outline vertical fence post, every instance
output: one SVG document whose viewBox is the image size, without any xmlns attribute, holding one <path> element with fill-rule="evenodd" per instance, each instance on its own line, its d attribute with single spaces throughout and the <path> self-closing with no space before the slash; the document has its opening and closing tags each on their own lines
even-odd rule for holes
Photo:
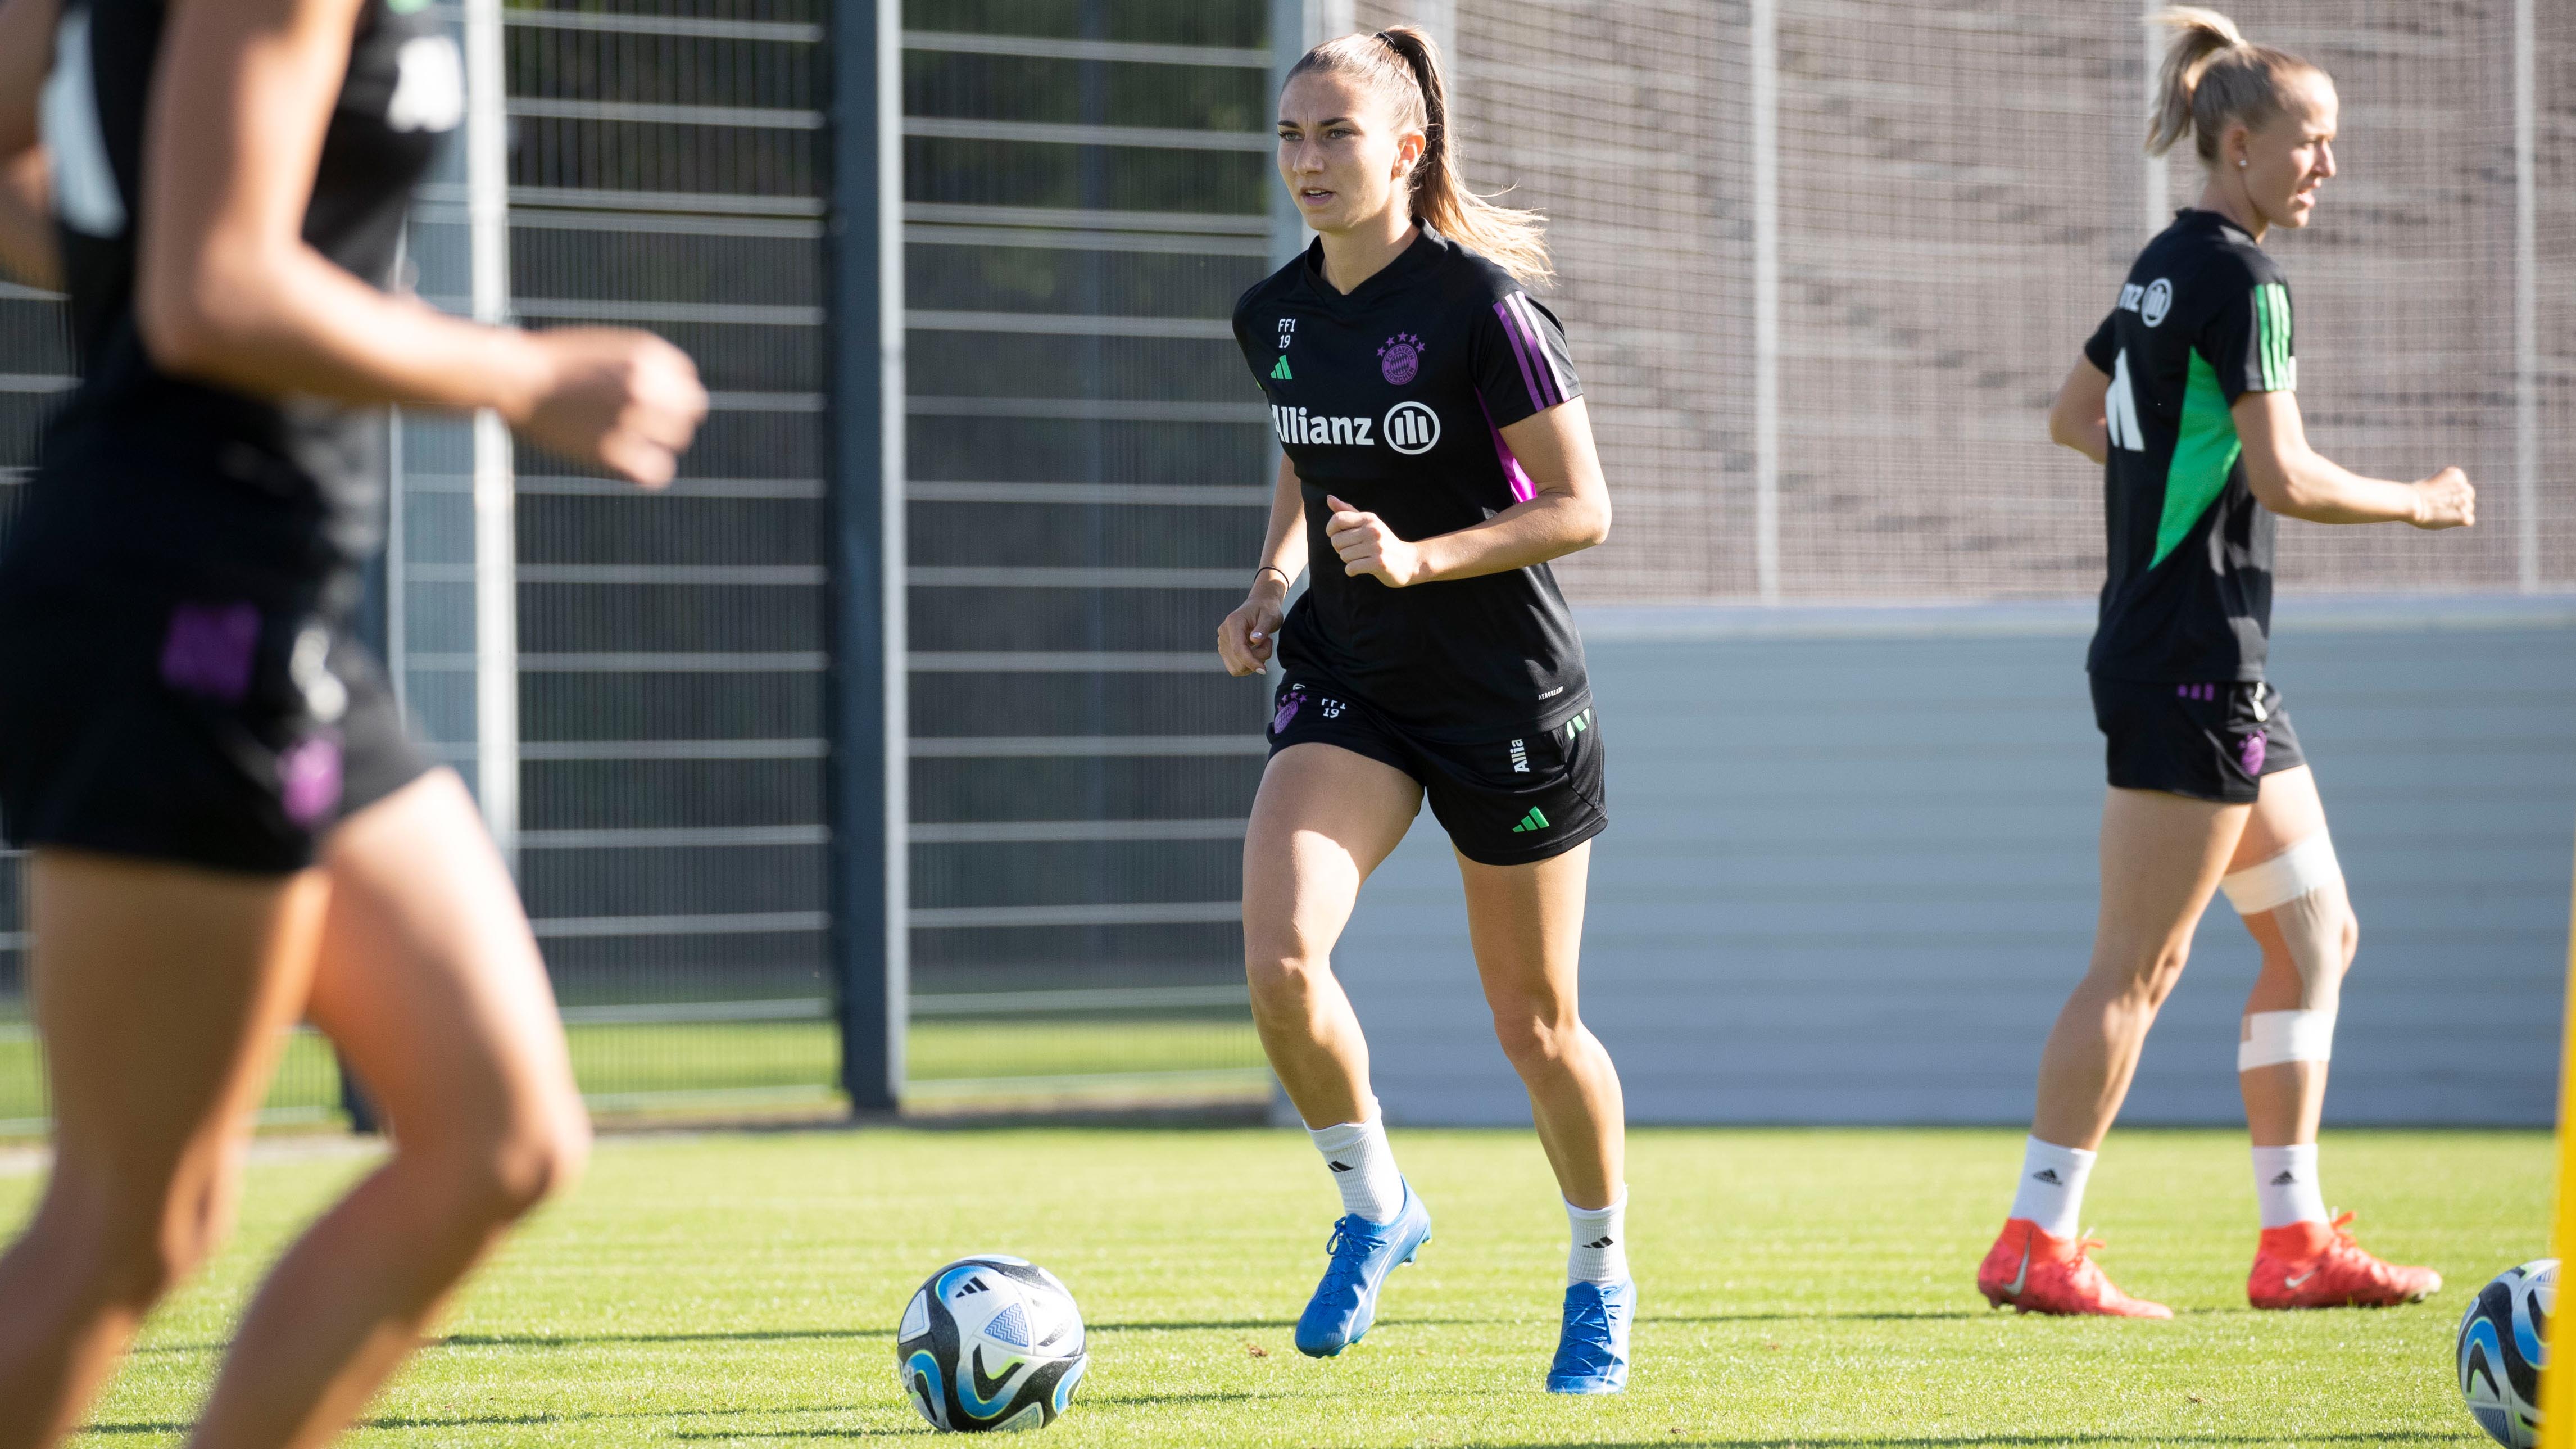
<svg viewBox="0 0 2576 1449">
<path fill-rule="evenodd" d="M 903 501 L 905 413 L 901 158 L 900 0 L 835 0 L 832 33 L 832 187 L 829 229 L 833 555 L 830 708 L 831 937 L 837 980 L 844 1084 L 855 1112 L 890 1112 L 900 1106 L 907 1018 L 907 757 Z"/>
<path fill-rule="evenodd" d="M 505 423 L 494 411 L 484 410 L 472 422 L 472 494 L 475 619 L 476 793 L 488 830 L 515 875 L 519 818 L 519 730 L 515 577 L 515 485 L 513 443 Z M 465 150 L 471 309 L 474 321 L 500 326 L 510 319 L 507 122 L 501 0 L 465 0 L 462 19 L 467 91 Z"/>
<path fill-rule="evenodd" d="M 2148 154 L 2143 157 L 2142 196 L 2145 223 L 2140 238 L 2152 238 L 2161 233 L 2167 224 L 2166 206 L 2170 193 L 2168 161 L 2166 156 Z M 2169 0 L 2145 0 L 2141 16 L 2142 48 L 2141 107 L 2134 115 L 2144 116 L 2155 102 L 2157 80 L 2164 51 L 2164 31 L 2151 19 Z M 2125 271 L 2129 251 L 2122 248 L 2119 264 Z"/>
<path fill-rule="evenodd" d="M 1781 597 L 1778 481 L 1780 461 L 1779 400 L 1779 153 L 1777 45 L 1777 0 L 1750 0 L 1749 35 L 1753 252 L 1755 463 L 1755 569 L 1758 595 L 1764 603 L 1777 603 Z"/>
<path fill-rule="evenodd" d="M 2516 411 L 2516 493 L 2518 586 L 2524 593 L 2537 592 L 2541 586 L 2539 471 L 2540 461 L 2536 119 L 2537 97 L 2535 0 L 2515 0 L 2513 45 L 2515 133 Z"/>
</svg>

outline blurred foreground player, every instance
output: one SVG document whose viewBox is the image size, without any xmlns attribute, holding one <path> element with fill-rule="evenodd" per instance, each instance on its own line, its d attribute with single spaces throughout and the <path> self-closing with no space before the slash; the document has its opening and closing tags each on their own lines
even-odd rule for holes
<svg viewBox="0 0 2576 1449">
<path fill-rule="evenodd" d="M 1586 413 L 1556 319 L 1523 289 L 1547 270 L 1535 217 L 1490 206 L 1461 187 L 1437 54 L 1422 31 L 1402 27 L 1322 44 L 1293 66 L 1279 102 L 1279 168 L 1317 244 L 1238 302 L 1235 336 L 1269 400 L 1283 450 L 1267 538 L 1248 599 L 1219 626 L 1218 649 L 1232 674 L 1258 674 L 1276 650 L 1282 673 L 1242 865 L 1247 962 L 1254 1012 L 1267 1055 L 1323 1155 L 1344 1200 L 1327 1271 L 1296 1328 L 1301 1351 L 1328 1357 L 1368 1332 L 1384 1278 L 1430 1237 L 1430 1214 L 1397 1170 L 1368 1079 L 1368 1046 L 1329 960 L 1364 880 L 1403 839 L 1426 798 L 1457 851 L 1475 957 L 1501 1045 L 1523 1079 L 1570 1218 L 1571 1245 L 1558 1351 L 1545 1381 L 1553 1393 L 1610 1393 L 1625 1386 L 1635 1293 L 1625 1258 L 1624 1105 L 1612 1061 L 1579 1019 L 1575 989 L 1591 839 L 1604 828 L 1603 757 L 1579 639 L 1547 562 L 1602 541 L 1611 512 Z M 1313 561 L 1310 590 L 1282 621 L 1289 584 Z"/>
<path fill-rule="evenodd" d="M 2341 982 L 2358 937 L 2314 780 L 2266 666 L 2276 514 L 2327 524 L 2402 522 L 2429 530 L 2471 525 L 2475 491 L 2456 467 L 2411 485 L 2356 477 L 2308 448 L 2297 403 L 2291 303 L 2283 273 L 2259 245 L 2271 227 L 2305 227 L 2334 165 L 2338 102 L 2330 77 L 2299 57 L 2245 41 L 2225 16 L 2179 7 L 2157 17 L 2178 33 L 2163 69 L 2149 150 L 2192 136 L 2209 177 L 2201 199 L 2147 246 L 2055 402 L 2051 436 L 2105 466 L 2110 569 L 2088 667 L 2110 775 L 2101 836 L 2102 903 L 2091 967 L 2060 1013 L 2043 1053 L 2034 1123 L 2010 1218 L 1976 1278 L 1989 1302 L 2038 1312 L 2169 1318 L 2166 1307 L 2124 1295 L 2091 1260 L 2078 1223 L 2085 1180 L 2129 1086 L 2150 1024 L 2181 973 L 2194 930 L 2214 891 L 2225 891 L 2260 947 L 2263 964 L 2244 1013 L 2238 1059 L 2263 1226 L 2247 1290 L 2257 1309 L 2381 1305 L 2422 1299 L 2441 1285 L 2433 1270 L 2386 1264 L 2358 1247 L 2342 1218 L 2326 1220 L 2315 1146 Z"/>
<path fill-rule="evenodd" d="M 319 1445 L 345 1425 L 425 1333 L 448 1294 L 512 1221 L 578 1173 L 588 1132 L 550 991 L 514 889 L 460 781 L 411 748 L 379 668 L 347 633 L 361 559 L 380 539 L 385 404 L 496 409 L 533 442 L 650 486 L 668 481 L 706 403 L 690 362 L 638 332 L 522 333 L 461 323 L 387 291 L 410 189 L 463 112 L 459 54 L 421 5 L 362 0 L 5 0 L 0 23 L 0 264 L 70 295 L 82 383 L 53 426 L 0 565 L 0 818 L 29 860 L 33 995 L 55 1109 L 55 1167 L 31 1226 L 0 1262 L 0 1447 L 53 1444 L 78 1423 L 153 1304 L 205 1259 L 229 1226 L 249 1130 L 290 1026 L 305 1018 L 329 1035 L 391 1123 L 393 1154 L 286 1252 L 249 1308 L 189 1442 L 204 1449 Z"/>
</svg>

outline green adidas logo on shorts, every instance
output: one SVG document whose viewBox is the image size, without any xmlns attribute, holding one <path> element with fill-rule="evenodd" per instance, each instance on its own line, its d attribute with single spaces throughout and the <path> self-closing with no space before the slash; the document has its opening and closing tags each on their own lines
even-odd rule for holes
<svg viewBox="0 0 2576 1449">
<path fill-rule="evenodd" d="M 1551 828 L 1551 824 L 1539 808 L 1533 807 L 1521 821 L 1512 828 L 1512 833 L 1521 833 L 1541 831 Z"/>
</svg>

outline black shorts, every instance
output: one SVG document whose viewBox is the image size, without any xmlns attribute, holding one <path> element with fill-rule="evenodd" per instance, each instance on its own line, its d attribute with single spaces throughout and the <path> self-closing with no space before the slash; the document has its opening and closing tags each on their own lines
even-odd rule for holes
<svg viewBox="0 0 2576 1449">
<path fill-rule="evenodd" d="M 1498 866 L 1530 863 L 1561 855 L 1605 830 L 1604 758 L 1595 711 L 1587 705 L 1553 727 L 1490 743 L 1456 744 L 1413 739 L 1378 712 L 1325 679 L 1299 671 L 1289 673 L 1274 694 L 1274 715 L 1268 734 L 1271 754 L 1305 742 L 1335 745 L 1400 770 L 1421 784 L 1432 810 L 1460 854 L 1478 863 Z"/>
<path fill-rule="evenodd" d="M 2094 676 L 2091 685 L 2097 724 L 2107 739 L 2108 783 L 2117 788 L 2160 791 L 2212 802 L 2251 803 L 2259 797 L 2259 777 L 2305 765 L 2303 750 L 2276 688 L 2261 682 L 2176 683 L 2117 680 Z"/>
<path fill-rule="evenodd" d="M 309 866 L 330 827 L 423 775 L 429 764 L 408 738 L 381 668 L 338 620 L 233 598 L 104 597 L 87 591 L 0 597 L 0 824 L 16 847 L 61 846 L 252 873 L 285 873 Z"/>
</svg>

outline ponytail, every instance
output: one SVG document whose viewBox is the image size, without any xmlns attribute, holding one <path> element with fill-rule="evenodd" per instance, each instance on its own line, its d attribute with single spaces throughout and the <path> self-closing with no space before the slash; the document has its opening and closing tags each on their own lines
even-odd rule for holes
<svg viewBox="0 0 2576 1449">
<path fill-rule="evenodd" d="M 2286 109 L 2291 82 L 2309 74 L 2323 75 L 2322 70 L 2298 55 L 2248 41 L 2229 18 L 2211 9 L 2174 5 L 2154 14 L 2151 21 L 2177 32 L 2157 79 L 2146 147 L 2148 154 L 2162 156 L 2188 133 L 2203 163 L 2215 163 L 2219 140 L 2228 124 L 2239 122 L 2258 130 Z"/>
<path fill-rule="evenodd" d="M 1311 49 L 1288 73 L 1288 79 L 1313 71 L 1333 71 L 1361 81 L 1393 105 L 1400 122 L 1420 126 L 1425 136 L 1424 152 L 1410 175 L 1408 199 L 1414 219 L 1498 264 L 1526 286 L 1552 281 L 1553 274 L 1543 236 L 1544 219 L 1536 212 L 1502 207 L 1466 189 L 1459 175 L 1458 149 L 1449 122 L 1445 77 L 1437 46 L 1424 30 L 1401 24 L 1371 35 L 1346 35 Z"/>
</svg>

